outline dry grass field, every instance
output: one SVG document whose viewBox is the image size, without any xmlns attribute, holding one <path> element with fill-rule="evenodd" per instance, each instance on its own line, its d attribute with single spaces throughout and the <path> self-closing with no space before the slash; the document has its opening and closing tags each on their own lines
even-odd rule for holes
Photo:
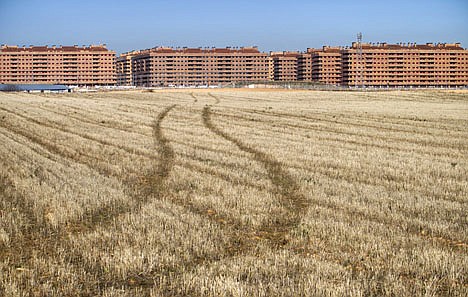
<svg viewBox="0 0 468 297">
<path fill-rule="evenodd" d="M 83 94 L 38 94 L 0 93 L 0 296 L 468 296 L 468 92 L 434 91 L 413 91 L 368 92 L 188 90 L 184 91 L 118 92 Z"/>
</svg>

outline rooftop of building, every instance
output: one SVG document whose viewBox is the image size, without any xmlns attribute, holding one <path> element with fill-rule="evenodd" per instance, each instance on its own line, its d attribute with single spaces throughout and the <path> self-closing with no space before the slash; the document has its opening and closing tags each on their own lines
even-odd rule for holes
<svg viewBox="0 0 468 297">
<path fill-rule="evenodd" d="M 273 52 L 274 51 L 270 52 L 270 56 L 273 57 L 298 57 L 301 53 L 302 52 L 296 51 L 279 51 Z"/>
<path fill-rule="evenodd" d="M 47 46 L 34 46 L 30 45 L 29 47 L 24 46 L 2 45 L 0 48 L 0 52 L 54 52 L 58 51 L 63 52 L 89 51 L 94 51 L 98 52 L 103 51 L 111 51 L 106 48 L 106 44 L 101 44 L 99 45 L 80 46 L 76 45 L 70 46 L 65 46 L 59 45 L 61 46 L 52 45 L 51 47 Z"/>
<path fill-rule="evenodd" d="M 390 44 L 383 42 L 385 43 L 362 43 L 362 49 L 396 49 L 394 50 L 402 49 L 408 49 L 431 50 L 465 50 L 462 48 L 460 43 L 435 43 L 437 44 L 431 43 L 422 44 L 410 43 L 404 43 Z M 358 43 L 353 41 L 351 48 L 354 49 L 358 48 Z"/>
<path fill-rule="evenodd" d="M 307 48 L 307 52 L 305 53 L 320 53 L 324 52 L 329 53 L 339 53 L 345 48 L 341 46 L 334 46 L 336 47 L 328 46 L 324 46 L 320 49 L 312 48 Z"/>
<path fill-rule="evenodd" d="M 150 49 L 138 50 L 127 52 L 120 55 L 121 57 L 130 56 L 140 55 L 152 53 L 172 53 L 195 54 L 216 54 L 220 53 L 220 54 L 224 53 L 228 54 L 237 53 L 251 53 L 256 54 L 256 53 L 260 54 L 261 53 L 256 46 L 248 47 L 228 47 L 224 48 L 206 47 L 191 48 L 187 47 L 164 47 L 160 46 L 156 47 Z"/>
</svg>

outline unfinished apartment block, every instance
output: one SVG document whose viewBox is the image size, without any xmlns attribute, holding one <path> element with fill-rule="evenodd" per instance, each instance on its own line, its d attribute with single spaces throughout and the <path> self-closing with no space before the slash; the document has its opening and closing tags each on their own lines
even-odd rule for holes
<svg viewBox="0 0 468 297">
<path fill-rule="evenodd" d="M 312 80 L 326 84 L 338 85 L 341 84 L 341 76 L 342 70 L 341 65 L 342 63 L 341 48 L 335 47 L 324 46 L 321 50 L 309 49 L 306 51 L 311 54 L 312 58 Z"/>
<path fill-rule="evenodd" d="M 270 62 L 269 64 L 271 68 L 270 77 L 275 81 L 298 81 L 298 58 L 301 54 L 298 52 L 294 52 L 284 51 L 282 52 L 270 52 L 269 58 Z"/>
<path fill-rule="evenodd" d="M 297 79 L 298 81 L 311 82 L 312 80 L 312 55 L 308 50 L 307 52 L 299 54 L 297 62 Z"/>
<path fill-rule="evenodd" d="M 436 44 L 428 43 L 424 45 L 412 44 L 390 44 L 384 43 L 372 44 L 366 43 L 362 44 L 362 53 L 360 58 L 358 43 L 353 43 L 351 47 L 343 49 L 341 53 L 342 61 L 341 84 L 347 86 L 399 87 L 455 87 L 468 85 L 468 50 L 463 49 L 459 43 L 451 44 Z"/>
<path fill-rule="evenodd" d="M 122 86 L 132 86 L 133 84 L 133 80 L 132 57 L 136 56 L 136 55 L 140 54 L 140 51 L 131 51 L 133 52 L 128 52 L 120 55 L 120 56 L 116 58 L 116 81 L 117 85 Z"/>
<path fill-rule="evenodd" d="M 384 43 L 372 44 L 364 43 L 360 49 L 357 43 L 353 43 L 351 47 L 333 47 L 325 46 L 321 49 L 309 49 L 304 53 L 276 52 L 270 54 L 270 79 L 277 81 L 312 81 L 327 84 L 354 87 L 459 87 L 468 86 L 468 50 L 462 48 L 459 43 L 449 44 L 445 43 L 435 44 L 429 43 L 424 45 L 410 44 L 390 44 Z"/>
<path fill-rule="evenodd" d="M 141 51 L 138 54 L 131 57 L 132 83 L 137 86 L 144 86 L 148 87 L 161 86 L 201 86 L 226 85 L 238 82 L 253 82 L 266 81 L 268 78 L 268 65 L 267 54 L 259 52 L 256 47 L 229 48 L 178 48 L 178 49 L 162 47 L 159 47 Z"/>
<path fill-rule="evenodd" d="M 58 84 L 88 86 L 110 85 L 154 87 L 161 86 L 227 86 L 235 83 L 275 81 L 286 82 L 301 81 L 353 87 L 457 87 L 468 86 L 468 50 L 461 47 L 459 43 L 418 44 L 354 43 L 349 47 L 335 47 L 325 46 L 320 49 L 308 49 L 304 52 L 288 51 L 262 53 L 255 47 L 227 48 L 181 48 L 159 47 L 125 53 L 115 59 L 115 52 L 108 50 L 105 45 L 48 47 L 42 46 L 19 47 L 15 46 L 1 46 L 0 51 L 0 84 Z"/>
<path fill-rule="evenodd" d="M 115 52 L 109 50 L 103 45 L 92 45 L 88 47 L 68 46 L 53 47 L 43 46 L 32 46 L 28 47 L 8 46 L 3 45 L 0 49 L 0 83 L 5 84 L 57 84 L 89 86 L 104 85 L 113 85 L 116 83 L 115 76 Z"/>
</svg>

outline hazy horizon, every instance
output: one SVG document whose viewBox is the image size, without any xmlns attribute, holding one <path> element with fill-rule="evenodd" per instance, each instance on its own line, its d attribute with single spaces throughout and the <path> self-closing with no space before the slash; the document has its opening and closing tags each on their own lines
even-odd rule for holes
<svg viewBox="0 0 468 297">
<path fill-rule="evenodd" d="M 464 48 L 468 47 L 468 3 L 459 0 L 437 1 L 425 1 L 417 0 L 410 3 L 401 0 L 379 3 L 372 1 L 316 1 L 294 0 L 288 2 L 273 0 L 224 2 L 211 0 L 207 1 L 117 1 L 40 1 L 36 0 L 24 1 L 1 0 L 0 8 L 0 43 L 11 45 L 84 45 L 106 43 L 108 48 L 119 53 L 158 46 L 186 47 L 225 47 L 258 46 L 261 51 L 297 50 L 302 51 L 310 47 L 318 48 L 324 45 L 337 46 L 346 46 L 355 41 L 357 32 L 363 32 L 363 42 L 385 42 L 389 43 L 408 42 L 424 43 L 428 42 L 461 43 Z"/>
</svg>

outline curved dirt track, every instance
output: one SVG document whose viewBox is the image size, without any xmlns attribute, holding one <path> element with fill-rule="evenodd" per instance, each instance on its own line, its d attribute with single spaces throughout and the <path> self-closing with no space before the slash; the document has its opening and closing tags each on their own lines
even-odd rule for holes
<svg viewBox="0 0 468 297">
<path fill-rule="evenodd" d="M 58 256 L 56 249 L 57 244 L 61 245 L 69 252 L 70 265 L 79 265 L 91 275 L 95 276 L 101 282 L 97 284 L 83 283 L 83 293 L 92 294 L 100 294 L 103 288 L 111 286 L 128 286 L 128 280 L 114 280 L 110 281 L 106 278 L 107 270 L 98 263 L 86 265 L 84 257 L 78 249 L 68 243 L 69 235 L 93 232 L 96 228 L 110 224 L 119 216 L 139 208 L 152 199 L 160 199 L 165 189 L 163 184 L 173 167 L 174 152 L 162 132 L 161 123 L 167 115 L 176 105 L 174 104 L 164 109 L 156 118 L 153 124 L 153 137 L 159 157 L 155 162 L 151 171 L 138 181 L 133 180 L 123 181 L 128 187 L 127 193 L 133 198 L 132 203 L 105 205 L 89 212 L 84 214 L 81 219 L 68 222 L 57 230 L 38 220 L 33 210 L 34 205 L 21 194 L 16 192 L 14 184 L 4 175 L 0 175 L 0 193 L 9 206 L 19 210 L 24 216 L 29 221 L 12 240 L 13 244 L 8 248 L 2 249 L 0 256 L 1 260 L 8 258 L 11 264 L 18 267 L 27 267 L 31 257 L 36 253 L 42 254 L 47 258 L 53 258 Z M 61 151 L 59 147 L 49 144 L 41 138 L 2 123 L 0 125 L 5 128 L 41 146 L 52 154 L 77 162 L 76 157 Z M 78 162 L 93 168 L 92 163 L 79 161 Z M 138 283 L 132 283 L 132 287 L 138 285 Z"/>
<path fill-rule="evenodd" d="M 264 225 L 254 232 L 258 237 L 267 239 L 273 247 L 281 246 L 287 243 L 287 236 L 290 231 L 300 223 L 302 216 L 306 213 L 308 203 L 306 198 L 301 192 L 298 185 L 290 174 L 284 169 L 282 164 L 271 156 L 245 143 L 223 131 L 214 124 L 211 116 L 212 112 L 210 106 L 205 106 L 202 113 L 203 123 L 207 128 L 217 135 L 231 142 L 241 150 L 252 155 L 255 160 L 263 165 L 267 171 L 269 178 L 276 189 L 277 193 L 280 197 L 280 202 L 286 213 L 285 217 L 272 218 L 271 222 Z"/>
<path fill-rule="evenodd" d="M 209 93 L 208 92 L 208 96 L 209 96 L 215 100 L 215 104 L 219 104 L 220 102 L 220 101 L 219 97 L 214 95 L 215 94 Z"/>
<path fill-rule="evenodd" d="M 33 296 L 70 295 L 85 296 L 337 296 L 413 296 L 428 294 L 444 296 L 464 296 L 466 291 L 466 218 L 462 210 L 466 205 L 466 139 L 462 111 L 468 104 L 438 105 L 442 111 L 430 109 L 414 111 L 415 117 L 428 120 L 414 127 L 403 122 L 413 104 L 400 106 L 401 100 L 391 101 L 393 109 L 384 110 L 361 100 L 339 100 L 341 95 L 313 92 L 260 95 L 246 90 L 246 100 L 237 100 L 238 93 L 231 91 L 192 91 L 140 94 L 144 100 L 127 101 L 129 95 L 98 94 L 99 98 L 50 98 L 19 94 L 0 101 L 0 147 L 0 261 L 0 296 L 15 287 Z M 14 226 L 9 216 L 21 223 Z M 38 195 L 27 192 L 36 188 Z M 432 129 L 426 134 L 423 125 Z M 68 289 L 75 283 L 77 290 Z"/>
</svg>

